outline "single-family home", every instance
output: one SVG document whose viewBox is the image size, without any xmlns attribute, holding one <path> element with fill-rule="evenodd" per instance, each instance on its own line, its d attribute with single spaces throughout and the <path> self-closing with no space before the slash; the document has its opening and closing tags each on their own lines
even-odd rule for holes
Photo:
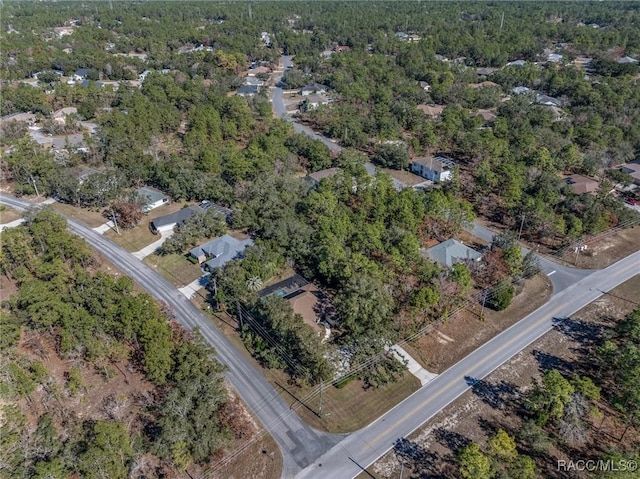
<svg viewBox="0 0 640 479">
<path fill-rule="evenodd" d="M 340 170 L 334 167 L 315 172 L 309 174 L 305 177 L 308 182 L 313 186 L 317 185 L 322 179 L 329 178 L 335 176 Z"/>
<path fill-rule="evenodd" d="M 498 68 L 488 67 L 479 67 L 481 68 L 476 68 L 476 73 L 479 77 L 484 78 L 488 77 L 489 76 L 498 70 Z"/>
<path fill-rule="evenodd" d="M 435 157 L 429 156 L 427 157 L 422 157 L 412 160 L 410 165 L 412 172 L 428 180 L 436 182 L 442 182 L 452 180 L 452 172 L 455 167 L 455 163 L 449 159 L 444 157 Z"/>
<path fill-rule="evenodd" d="M 416 108 L 426 115 L 431 118 L 437 118 L 441 115 L 444 110 L 445 106 L 443 105 L 433 105 L 419 104 Z"/>
<path fill-rule="evenodd" d="M 577 174 L 573 174 L 565 178 L 566 183 L 571 187 L 572 191 L 576 194 L 593 193 L 598 191 L 599 187 L 599 183 L 597 180 L 581 175 Z"/>
<path fill-rule="evenodd" d="M 79 82 L 87 78 L 88 74 L 88 69 L 84 68 L 82 68 L 75 71 L 72 78 L 75 82 Z"/>
<path fill-rule="evenodd" d="M 636 161 L 622 165 L 619 169 L 623 172 L 629 174 L 632 178 L 634 183 L 640 185 L 640 161 Z"/>
<path fill-rule="evenodd" d="M 246 97 L 251 97 L 257 95 L 260 91 L 260 87 L 257 85 L 243 85 L 237 90 L 236 94 L 239 96 Z"/>
<path fill-rule="evenodd" d="M 247 76 L 252 77 L 254 77 L 260 74 L 269 74 L 271 70 L 268 67 L 264 66 L 258 66 L 248 70 L 247 75 Z"/>
<path fill-rule="evenodd" d="M 136 189 L 136 193 L 140 199 L 141 198 L 143 202 L 143 212 L 147 213 L 152 210 L 169 202 L 169 196 L 160 191 L 153 188 L 145 187 Z"/>
<path fill-rule="evenodd" d="M 336 313 L 335 308 L 332 304 L 327 295 L 317 288 L 314 284 L 310 283 L 300 275 L 296 274 L 288 278 L 261 290 L 257 293 L 260 298 L 265 298 L 269 296 L 276 296 L 281 297 L 291 304 L 294 314 L 299 314 L 303 319 L 303 321 L 319 334 L 325 334 L 325 329 L 320 323 L 325 323 L 331 326 L 336 325 Z"/>
<path fill-rule="evenodd" d="M 338 53 L 347 52 L 348 52 L 352 49 L 347 45 L 336 45 L 333 50 L 334 52 Z"/>
<path fill-rule="evenodd" d="M 205 209 L 198 205 L 194 205 L 164 216 L 159 217 L 150 222 L 150 229 L 153 234 L 159 234 L 173 230 L 175 228 L 180 226 L 191 217 L 198 212 L 200 213 L 204 213 Z"/>
<path fill-rule="evenodd" d="M 537 93 L 536 96 L 536 103 L 543 105 L 550 106 L 562 107 L 563 106 L 563 102 L 557 98 L 551 97 L 547 95 L 539 93 Z"/>
<path fill-rule="evenodd" d="M 562 54 L 554 53 L 549 53 L 547 56 L 547 61 L 555 63 L 560 63 L 562 62 L 564 57 L 563 56 Z"/>
<path fill-rule="evenodd" d="M 516 86 L 511 90 L 513 94 L 518 95 L 524 94 L 528 93 L 532 91 L 530 88 L 523 86 Z"/>
<path fill-rule="evenodd" d="M 246 76 L 243 82 L 244 85 L 262 87 L 265 83 L 264 81 L 252 76 Z"/>
<path fill-rule="evenodd" d="M 424 81 L 419 81 L 419 85 L 425 92 L 429 92 L 431 90 L 431 86 L 428 82 Z"/>
<path fill-rule="evenodd" d="M 478 110 L 470 113 L 471 116 L 479 116 L 483 118 L 485 122 L 489 123 L 490 122 L 494 122 L 497 117 L 495 111 L 488 109 L 480 109 Z"/>
<path fill-rule="evenodd" d="M 313 94 L 322 94 L 327 93 L 328 87 L 324 85 L 316 83 L 312 83 L 303 87 L 299 92 L 300 95 L 305 96 Z"/>
<path fill-rule="evenodd" d="M 454 239 L 450 239 L 428 249 L 422 249 L 421 252 L 423 256 L 448 268 L 452 267 L 456 262 L 471 261 L 479 261 L 483 257 L 481 253 L 473 249 Z"/>
<path fill-rule="evenodd" d="M 14 122 L 25 122 L 30 126 L 35 124 L 36 119 L 36 115 L 32 113 L 17 113 L 9 115 L 0 118 L 0 126 L 3 126 L 9 123 Z"/>
<path fill-rule="evenodd" d="M 509 62 L 505 65 L 508 67 L 512 66 L 515 67 L 521 67 L 525 66 L 526 62 L 525 60 L 519 59 L 521 60 L 517 60 Z"/>
<path fill-rule="evenodd" d="M 253 240 L 249 238 L 243 240 L 239 240 L 227 234 L 225 234 L 189 251 L 188 255 L 199 263 L 197 264 L 204 264 L 204 268 L 211 272 L 215 269 L 222 267 L 234 258 L 241 257 L 246 247 L 253 245 Z"/>
<path fill-rule="evenodd" d="M 307 95 L 301 104 L 302 110 L 307 111 L 313 110 L 322 105 L 326 105 L 331 103 L 331 99 L 328 98 L 322 95 L 314 94 L 310 94 L 312 95 Z"/>
</svg>

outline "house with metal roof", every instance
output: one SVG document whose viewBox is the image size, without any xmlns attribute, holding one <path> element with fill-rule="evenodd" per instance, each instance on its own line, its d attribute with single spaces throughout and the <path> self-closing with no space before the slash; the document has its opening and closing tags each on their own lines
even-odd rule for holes
<svg viewBox="0 0 640 479">
<path fill-rule="evenodd" d="M 159 217 L 150 222 L 150 228 L 153 234 L 158 234 L 170 231 L 177 227 L 181 226 L 186 221 L 198 212 L 203 213 L 206 211 L 200 205 L 194 205 L 164 216 Z"/>
<path fill-rule="evenodd" d="M 169 202 L 169 197 L 162 192 L 153 188 L 143 187 L 136 190 L 137 195 L 143 200 L 143 212 L 146 213 L 160 206 Z"/>
<path fill-rule="evenodd" d="M 422 249 L 422 255 L 438 263 L 443 266 L 450 268 L 457 262 L 468 261 L 479 261 L 482 255 L 481 253 L 473 249 L 454 239 L 450 239 L 428 249 Z"/>
<path fill-rule="evenodd" d="M 194 248 L 189 251 L 189 255 L 196 260 L 200 264 L 204 264 L 204 268 L 210 271 L 222 267 L 234 258 L 241 257 L 246 247 L 253 245 L 253 240 L 249 238 L 244 240 L 239 240 L 227 234 L 226 234 L 202 245 Z"/>
</svg>

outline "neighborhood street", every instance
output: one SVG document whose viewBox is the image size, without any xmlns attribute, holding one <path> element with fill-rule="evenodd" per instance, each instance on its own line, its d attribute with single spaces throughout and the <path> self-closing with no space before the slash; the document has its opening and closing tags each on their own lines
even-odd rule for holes
<svg viewBox="0 0 640 479">
<path fill-rule="evenodd" d="M 276 441 L 282 452 L 284 464 L 283 477 L 291 477 L 339 441 L 343 437 L 317 431 L 305 424 L 265 379 L 260 371 L 256 370 L 207 317 L 174 286 L 158 273 L 127 251 L 87 226 L 68 218 L 69 231 L 83 238 L 95 249 L 155 298 L 165 303 L 170 307 L 178 321 L 187 328 L 198 328 L 207 342 L 216 349 L 218 358 L 229 369 L 226 375 L 230 383 Z M 38 205 L 0 193 L 0 203 L 22 211 Z"/>
<path fill-rule="evenodd" d="M 604 270 L 597 271 L 553 296 L 549 302 L 516 324 L 482 346 L 427 384 L 418 391 L 367 427 L 348 436 L 296 476 L 297 479 L 315 478 L 350 479 L 355 477 L 393 447 L 396 440 L 406 437 L 473 386 L 474 382 L 483 378 L 507 361 L 527 346 L 553 328 L 555 323 L 570 316 L 614 287 L 640 273 L 640 252 L 636 252 Z"/>
</svg>

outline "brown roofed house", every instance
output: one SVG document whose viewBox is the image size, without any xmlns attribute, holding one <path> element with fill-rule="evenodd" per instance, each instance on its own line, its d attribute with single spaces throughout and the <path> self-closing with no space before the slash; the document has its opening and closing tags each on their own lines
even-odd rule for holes
<svg viewBox="0 0 640 479">
<path fill-rule="evenodd" d="M 431 105 L 421 104 L 417 105 L 417 109 L 421 111 L 425 114 L 430 117 L 435 118 L 439 117 L 442 113 L 445 107 L 444 105 Z"/>
<path fill-rule="evenodd" d="M 566 178 L 567 183 L 572 189 L 575 194 L 594 193 L 598 191 L 599 187 L 599 182 L 596 180 L 582 175 L 574 174 Z"/>
</svg>

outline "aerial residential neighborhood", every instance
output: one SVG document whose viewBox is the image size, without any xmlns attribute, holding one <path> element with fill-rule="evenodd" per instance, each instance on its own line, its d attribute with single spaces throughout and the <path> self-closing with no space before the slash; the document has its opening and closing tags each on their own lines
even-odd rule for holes
<svg viewBox="0 0 640 479">
<path fill-rule="evenodd" d="M 640 458 L 640 59 L 640 5 L 636 2 L 85 2 L 5 2 L 0 7 L 0 150 L 0 478 L 332 478 L 634 478 Z"/>
</svg>

